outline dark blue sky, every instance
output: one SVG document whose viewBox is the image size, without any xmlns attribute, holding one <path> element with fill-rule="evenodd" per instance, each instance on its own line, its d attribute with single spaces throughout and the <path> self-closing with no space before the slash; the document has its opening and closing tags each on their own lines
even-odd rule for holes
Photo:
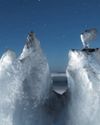
<svg viewBox="0 0 100 125">
<path fill-rule="evenodd" d="M 27 34 L 30 31 L 35 31 L 39 40 L 41 41 L 41 45 L 48 59 L 51 69 L 59 71 L 65 70 L 65 69 L 67 62 L 68 53 L 69 49 L 74 48 L 82 48 L 82 44 L 81 44 L 79 35 L 84 29 L 89 28 L 96 27 L 98 30 L 98 36 L 96 41 L 91 44 L 92 47 L 100 47 L 100 33 L 99 35 L 100 27 L 100 0 L 47 0 L 0 0 L 0 54 L 2 54 L 6 49 L 10 48 L 17 52 L 17 54 L 19 54 L 24 46 Z"/>
</svg>

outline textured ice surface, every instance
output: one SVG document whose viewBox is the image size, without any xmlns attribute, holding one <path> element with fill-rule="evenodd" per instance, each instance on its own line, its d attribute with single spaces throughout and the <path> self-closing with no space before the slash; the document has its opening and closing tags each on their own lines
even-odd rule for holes
<svg viewBox="0 0 100 125">
<path fill-rule="evenodd" d="M 66 70 L 66 74 L 68 78 L 68 84 L 62 91 L 62 85 L 67 85 L 66 76 L 62 74 L 52 74 L 52 80 L 51 77 L 47 60 L 43 53 L 39 42 L 36 37 L 34 33 L 30 32 L 28 36 L 26 43 L 20 56 L 16 58 L 16 54 L 13 51 L 9 50 L 3 54 L 0 60 L 0 125 L 99 125 L 100 121 L 100 82 L 100 49 L 94 49 L 72 50 L 69 52 L 69 56 L 68 65 Z M 51 85 L 53 81 L 54 85 Z M 59 86 L 60 88 L 55 88 Z"/>
<path fill-rule="evenodd" d="M 9 50 L 5 53 L 3 55 L 0 60 L 0 125 L 31 125 L 35 124 L 39 125 L 42 124 L 42 117 L 44 117 L 44 114 L 41 114 L 41 110 L 43 109 L 39 107 L 38 106 L 41 102 L 41 105 L 44 104 L 45 100 L 48 99 L 49 93 L 51 86 L 51 81 L 48 64 L 46 59 L 41 49 L 39 42 L 36 38 L 34 33 L 30 32 L 32 33 L 29 33 L 26 43 L 23 50 L 21 54 L 18 58 L 16 58 L 15 53 Z M 34 108 L 38 107 L 38 110 L 37 110 Z M 38 120 L 39 118 L 39 122 Z"/>
<path fill-rule="evenodd" d="M 67 124 L 70 125 L 99 125 L 100 123 L 100 49 L 86 49 L 86 50 L 79 51 L 81 50 L 73 50 L 69 52 L 69 59 L 68 66 L 66 72 L 71 93 L 71 99 L 70 104 L 68 109 L 69 113 L 69 119 Z"/>
</svg>

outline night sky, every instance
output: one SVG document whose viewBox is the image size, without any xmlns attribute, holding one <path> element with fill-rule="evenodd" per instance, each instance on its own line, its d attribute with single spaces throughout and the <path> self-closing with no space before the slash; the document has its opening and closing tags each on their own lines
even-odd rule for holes
<svg viewBox="0 0 100 125">
<path fill-rule="evenodd" d="M 97 39 L 93 42 L 91 43 L 91 47 L 100 47 L 100 0 L 0 0 L 0 55 L 2 55 L 5 50 L 9 48 L 13 50 L 19 55 L 25 43 L 26 38 L 29 31 L 34 31 L 36 34 L 41 43 L 44 52 L 47 57 L 50 67 L 52 71 L 65 71 L 68 59 L 68 51 L 72 48 L 79 49 L 83 48 L 80 39 L 80 33 L 86 29 L 89 28 L 94 28 L 94 27 L 98 29 L 98 34 Z"/>
</svg>

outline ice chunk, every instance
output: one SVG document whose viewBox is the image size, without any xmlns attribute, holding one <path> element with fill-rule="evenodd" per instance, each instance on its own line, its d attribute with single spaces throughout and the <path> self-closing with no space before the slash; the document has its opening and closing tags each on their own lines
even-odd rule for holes
<svg viewBox="0 0 100 125">
<path fill-rule="evenodd" d="M 99 125 L 100 121 L 100 109 L 99 104 L 100 106 L 100 72 L 100 49 L 95 49 L 92 51 L 90 51 L 90 49 L 83 50 L 85 51 L 75 50 L 71 50 L 69 53 L 69 57 L 68 66 L 66 72 L 70 89 L 71 95 L 71 101 L 69 105 L 69 117 L 68 125 Z"/>
<path fill-rule="evenodd" d="M 27 84 L 30 88 L 30 90 L 32 98 L 39 101 L 44 98 L 44 99 L 47 98 L 49 90 L 51 85 L 50 74 L 48 63 L 46 57 L 44 55 L 40 46 L 40 42 L 37 39 L 35 35 L 36 34 L 32 32 L 31 31 L 28 35 L 26 44 L 25 45 L 20 57 L 19 58 L 22 63 L 22 65 L 23 69 L 22 69 L 25 76 L 24 84 L 26 85 Z M 43 100 L 42 101 L 43 103 Z"/>
<path fill-rule="evenodd" d="M 97 34 L 97 29 L 96 28 L 93 28 L 85 30 L 83 33 L 81 33 L 80 37 L 84 48 L 88 48 L 89 46 L 89 41 L 91 41 L 95 39 Z"/>
<path fill-rule="evenodd" d="M 48 100 L 50 89 L 51 91 L 51 80 L 48 63 L 46 58 L 43 53 L 38 40 L 36 39 L 35 35 L 31 32 L 28 36 L 27 41 L 21 54 L 17 59 L 15 53 L 9 50 L 5 53 L 3 55 L 0 60 L 0 125 L 28 125 L 37 124 L 36 118 L 37 120 L 38 118 L 38 125 L 41 125 L 41 120 L 44 124 L 45 123 L 39 115 L 45 116 L 41 110 L 40 108 L 45 102 L 47 98 Z M 36 110 L 36 107 L 39 107 L 39 109 Z"/>
</svg>

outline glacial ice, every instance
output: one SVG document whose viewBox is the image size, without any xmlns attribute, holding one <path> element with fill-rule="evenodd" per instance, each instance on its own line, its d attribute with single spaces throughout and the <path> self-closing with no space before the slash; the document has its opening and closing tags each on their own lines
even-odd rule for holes
<svg viewBox="0 0 100 125">
<path fill-rule="evenodd" d="M 69 114 L 69 119 L 67 123 L 69 125 L 99 125 L 100 123 L 100 85 L 100 49 L 88 49 L 84 50 L 71 50 L 69 53 L 69 59 L 68 66 L 66 72 L 68 80 L 68 82 L 71 94 L 71 98 L 69 104 L 68 110 Z"/>
<path fill-rule="evenodd" d="M 13 51 L 9 50 L 3 54 L 0 60 L 0 125 L 99 125 L 100 121 L 100 107 L 99 109 L 100 101 L 100 62 L 100 49 L 96 48 L 97 49 L 89 49 L 91 48 L 80 50 L 69 50 L 69 56 L 68 65 L 66 70 L 66 74 L 51 74 L 49 70 L 49 66 L 46 57 L 45 57 L 41 48 L 40 43 L 33 32 L 29 32 L 26 42 L 21 54 L 17 57 Z M 61 89 L 55 87 L 55 86 L 51 85 L 55 82 L 59 82 L 63 78 L 64 83 L 68 84 L 67 88 Z M 64 79 L 68 78 L 68 83 Z"/>
<path fill-rule="evenodd" d="M 26 43 L 22 52 L 19 58 L 19 59 L 22 63 L 23 76 L 25 76 L 24 80 L 24 84 L 30 84 L 29 87 L 30 85 L 30 90 L 32 99 L 35 99 L 35 102 L 40 103 L 42 98 L 42 103 L 47 97 L 48 99 L 49 90 L 51 85 L 51 81 L 49 68 L 47 60 L 43 53 L 41 49 L 40 44 L 36 37 L 35 38 L 35 33 L 30 32 L 27 38 L 27 39 Z M 46 95 L 45 93 L 46 91 Z"/>
<path fill-rule="evenodd" d="M 42 117 L 43 114 L 37 114 L 37 112 L 35 112 L 36 109 L 35 108 L 41 103 L 42 105 L 47 98 L 48 100 L 49 93 L 51 86 L 51 80 L 48 63 L 41 49 L 39 42 L 36 38 L 34 33 L 30 32 L 32 33 L 29 33 L 26 43 L 22 52 L 20 56 L 16 58 L 16 54 L 12 51 L 8 50 L 8 51 L 4 53 L 0 60 L 0 125 L 31 125 L 36 124 L 36 119 L 33 117 Z M 33 109 L 35 113 L 31 112 L 33 111 Z M 40 125 L 41 123 L 37 124 Z"/>
<path fill-rule="evenodd" d="M 0 125 L 13 125 L 13 114 L 15 102 L 16 98 L 19 96 L 18 89 L 22 87 L 20 87 L 21 82 L 20 81 L 17 77 L 18 73 L 16 76 L 16 72 L 14 66 L 13 62 L 14 63 L 16 59 L 16 55 L 13 51 L 9 50 L 8 51 L 4 53 L 0 60 Z"/>
</svg>

